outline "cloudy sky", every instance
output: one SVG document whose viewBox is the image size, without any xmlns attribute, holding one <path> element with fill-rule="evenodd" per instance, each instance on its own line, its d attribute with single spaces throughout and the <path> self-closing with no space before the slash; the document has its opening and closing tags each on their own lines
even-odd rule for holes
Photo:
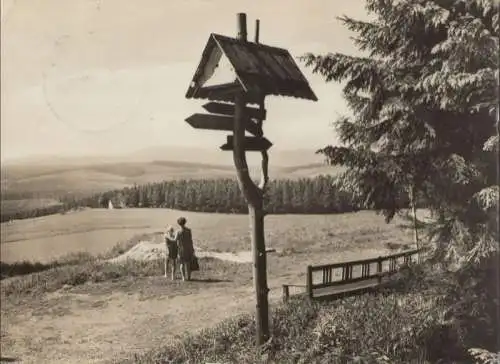
<svg viewBox="0 0 500 364">
<path fill-rule="evenodd" d="M 247 12 L 249 39 L 253 39 L 254 23 L 257 18 L 261 21 L 260 42 L 289 49 L 294 57 L 309 51 L 320 53 L 332 51 L 357 54 L 348 33 L 334 17 L 345 14 L 360 18 L 366 18 L 363 0 L 338 1 L 326 0 L 245 0 L 2 0 L 1 66 L 1 160 L 41 154 L 75 155 L 128 153 L 142 148 L 180 145 L 216 148 L 225 142 L 225 133 L 196 130 L 183 121 L 190 114 L 203 111 L 199 102 L 185 99 L 184 95 L 199 61 L 204 46 L 211 32 L 232 36 L 236 35 L 236 12 Z M 265 133 L 276 149 L 315 148 L 336 140 L 330 125 L 338 114 L 345 112 L 345 105 L 341 98 L 339 85 L 327 83 L 299 64 L 319 99 L 318 102 L 285 98 L 267 97 L 268 118 L 265 123 Z"/>
</svg>

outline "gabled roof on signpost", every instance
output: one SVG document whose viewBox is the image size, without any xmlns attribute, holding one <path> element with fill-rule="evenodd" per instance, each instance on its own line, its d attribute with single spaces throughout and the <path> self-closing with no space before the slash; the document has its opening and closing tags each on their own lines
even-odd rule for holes
<svg viewBox="0 0 500 364">
<path fill-rule="evenodd" d="M 285 49 L 240 40 L 216 34 L 211 34 L 203 52 L 201 61 L 195 73 L 190 86 L 186 94 L 186 98 L 205 99 L 220 101 L 233 101 L 233 93 L 236 88 L 242 88 L 250 97 L 250 102 L 255 101 L 251 96 L 265 95 L 288 96 L 316 101 L 318 100 L 290 53 Z M 202 87 L 213 74 L 223 54 L 228 60 L 234 69 L 237 79 L 235 83 Z"/>
</svg>

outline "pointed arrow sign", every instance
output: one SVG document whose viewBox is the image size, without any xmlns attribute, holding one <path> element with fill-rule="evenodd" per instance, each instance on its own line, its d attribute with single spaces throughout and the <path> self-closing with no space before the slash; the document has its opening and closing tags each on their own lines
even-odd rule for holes
<svg viewBox="0 0 500 364">
<path fill-rule="evenodd" d="M 246 135 L 244 142 L 244 149 L 247 151 L 261 151 L 268 150 L 273 144 L 267 139 L 263 137 L 247 137 Z M 227 143 L 221 146 L 220 149 L 224 151 L 229 151 L 233 150 L 233 136 L 228 134 L 227 139 Z"/>
<path fill-rule="evenodd" d="M 234 118 L 230 116 L 217 115 L 205 114 L 197 114 L 190 115 L 185 121 L 193 127 L 199 129 L 231 131 L 233 130 Z M 254 135 L 262 135 L 262 131 L 255 123 L 248 119 L 245 126 L 247 131 Z"/>
<path fill-rule="evenodd" d="M 210 102 L 203 105 L 203 108 L 209 112 L 213 113 L 218 114 L 233 116 L 235 111 L 234 104 L 222 103 L 214 102 Z M 265 120 L 266 116 L 266 110 L 262 110 L 257 108 L 249 107 L 245 107 L 245 114 L 251 118 L 261 120 Z"/>
</svg>

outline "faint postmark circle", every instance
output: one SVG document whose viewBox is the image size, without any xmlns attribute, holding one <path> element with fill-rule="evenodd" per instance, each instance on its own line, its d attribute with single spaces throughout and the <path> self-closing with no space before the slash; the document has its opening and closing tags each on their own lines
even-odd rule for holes
<svg viewBox="0 0 500 364">
<path fill-rule="evenodd" d="M 103 132 L 118 128 L 139 119 L 140 105 L 147 87 L 144 81 L 139 78 L 127 69 L 116 69 L 100 67 L 89 67 L 79 59 L 95 61 L 102 57 L 102 44 L 98 44 L 93 29 L 79 29 L 78 35 L 65 34 L 56 39 L 54 43 L 50 65 L 42 74 L 42 86 L 43 100 L 53 117 L 71 128 L 80 132 L 91 133 Z M 104 48 L 104 53 L 110 51 Z"/>
</svg>

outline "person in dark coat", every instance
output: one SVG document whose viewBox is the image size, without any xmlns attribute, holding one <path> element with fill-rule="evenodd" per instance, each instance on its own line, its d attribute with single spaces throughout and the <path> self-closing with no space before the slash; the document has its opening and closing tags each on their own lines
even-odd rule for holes
<svg viewBox="0 0 500 364">
<path fill-rule="evenodd" d="M 183 281 L 191 279 L 191 265 L 194 259 L 194 248 L 191 229 L 185 226 L 187 221 L 185 217 L 180 217 L 177 221 L 178 225 L 180 226 L 180 230 L 177 231 L 175 239 L 177 243 L 178 251 L 178 259 L 180 264 L 180 268 Z"/>
</svg>

